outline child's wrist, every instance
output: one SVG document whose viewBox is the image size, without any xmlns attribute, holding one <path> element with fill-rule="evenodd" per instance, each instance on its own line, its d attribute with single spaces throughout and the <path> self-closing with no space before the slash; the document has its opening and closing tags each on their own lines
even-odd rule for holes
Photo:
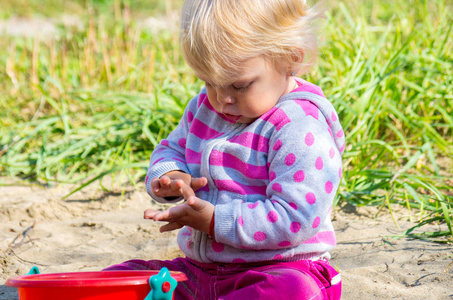
<svg viewBox="0 0 453 300">
<path fill-rule="evenodd" d="M 211 220 L 208 233 L 208 237 L 211 239 L 214 239 L 214 230 L 215 214 L 215 210 L 214 210 Z"/>
</svg>

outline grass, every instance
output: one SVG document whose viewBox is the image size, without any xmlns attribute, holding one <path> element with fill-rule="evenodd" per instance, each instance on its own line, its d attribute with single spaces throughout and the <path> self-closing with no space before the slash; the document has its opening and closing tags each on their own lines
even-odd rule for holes
<svg viewBox="0 0 453 300">
<path fill-rule="evenodd" d="M 143 179 L 153 147 L 174 128 L 187 102 L 197 91 L 202 84 L 184 63 L 178 51 L 176 31 L 164 30 L 156 33 L 139 26 L 139 22 L 129 16 L 144 15 L 142 2 L 136 1 L 106 1 L 68 2 L 86 8 L 80 17 L 85 25 L 81 31 L 61 27 L 59 38 L 50 39 L 0 36 L 0 174 L 45 184 L 74 183 L 83 188 L 107 175 L 117 176 L 117 185 L 125 179 L 134 184 Z M 415 226 L 401 235 L 447 243 L 452 243 L 453 191 L 453 56 L 452 3 L 447 1 L 413 1 L 396 2 L 354 1 L 339 4 L 329 11 L 323 34 L 324 41 L 318 67 L 308 75 L 308 79 L 320 85 L 338 110 L 346 133 L 347 146 L 344 158 L 344 176 L 335 204 L 348 202 L 354 205 L 375 205 L 390 210 L 396 204 L 408 209 Z M 424 231 L 425 224 L 439 224 L 439 230 L 435 232 Z M 157 6 L 152 12 L 169 13 L 169 7 Z"/>
<path fill-rule="evenodd" d="M 87 8 L 97 11 L 105 15 L 114 14 L 118 7 L 122 7 L 131 8 L 134 17 L 158 14 L 179 8 L 182 0 L 168 0 L 164 1 L 160 0 L 73 0 L 69 1 L 51 0 L 0 0 L 0 18 L 4 19 L 12 17 L 19 18 L 33 18 L 40 17 L 57 18 L 63 15 L 81 15 L 86 12 Z"/>
<path fill-rule="evenodd" d="M 319 71 L 313 78 L 329 91 L 331 100 L 339 110 L 349 146 L 345 154 L 345 174 L 339 195 L 339 201 L 347 201 L 356 205 L 373 205 L 387 206 L 391 203 L 397 203 L 407 207 L 417 209 L 420 223 L 405 234 L 424 238 L 424 233 L 414 235 L 413 231 L 424 224 L 441 222 L 446 229 L 427 237 L 452 236 L 452 167 L 453 143 L 452 139 L 453 119 L 453 39 L 451 10 L 453 5 L 444 1 L 409 1 L 404 3 L 383 3 L 369 2 L 365 4 L 352 3 L 350 7 L 341 3 L 330 16 L 326 32 L 327 36 Z"/>
</svg>

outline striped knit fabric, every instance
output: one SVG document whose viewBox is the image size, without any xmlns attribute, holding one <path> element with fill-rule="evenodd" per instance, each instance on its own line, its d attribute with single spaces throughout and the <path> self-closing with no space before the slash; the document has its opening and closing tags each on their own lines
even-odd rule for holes
<svg viewBox="0 0 453 300">
<path fill-rule="evenodd" d="M 173 170 L 181 170 L 196 177 L 205 176 L 208 180 L 208 185 L 196 191 L 197 197 L 215 204 L 215 241 L 208 238 L 207 234 L 186 226 L 180 230 L 178 237 L 179 246 L 188 257 L 201 262 L 235 263 L 265 261 L 289 261 L 327 257 L 336 243 L 335 235 L 330 216 L 332 204 L 342 175 L 342 155 L 345 145 L 344 133 L 335 110 L 317 86 L 299 79 L 299 87 L 282 97 L 275 106 L 251 124 L 235 123 L 215 111 L 208 101 L 205 88 L 190 101 L 177 128 L 157 146 L 151 157 L 146 183 L 147 191 L 158 202 L 169 202 L 152 194 L 149 180 Z"/>
</svg>

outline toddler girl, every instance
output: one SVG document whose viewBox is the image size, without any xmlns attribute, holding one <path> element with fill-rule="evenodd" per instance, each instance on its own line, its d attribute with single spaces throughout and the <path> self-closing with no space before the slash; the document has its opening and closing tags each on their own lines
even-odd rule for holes
<svg viewBox="0 0 453 300">
<path fill-rule="evenodd" d="M 175 299 L 339 299 L 341 292 L 340 275 L 328 263 L 329 253 L 336 243 L 334 231 L 330 218 L 331 210 L 342 173 L 342 155 L 344 148 L 344 134 L 336 112 L 319 87 L 294 76 L 306 72 L 317 56 L 317 43 L 313 23 L 323 13 L 315 8 L 307 9 L 304 0 L 185 0 L 182 12 L 180 46 L 184 57 L 195 73 L 207 85 L 188 104 L 177 128 L 157 146 L 152 154 L 146 182 L 147 191 L 155 201 L 167 203 L 186 201 L 164 211 L 146 210 L 144 218 L 168 222 L 160 228 L 162 232 L 179 229 L 178 243 L 185 257 L 167 261 L 150 261 L 134 260 L 110 267 L 106 270 L 145 269 L 159 269 L 166 266 L 169 270 L 185 272 L 189 280 L 179 284 L 175 292 Z"/>
</svg>

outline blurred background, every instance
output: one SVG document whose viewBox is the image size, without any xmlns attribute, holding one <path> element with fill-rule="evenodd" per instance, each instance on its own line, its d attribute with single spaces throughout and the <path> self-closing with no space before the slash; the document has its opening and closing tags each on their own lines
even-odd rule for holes
<svg viewBox="0 0 453 300">
<path fill-rule="evenodd" d="M 96 183 L 106 190 L 120 190 L 127 185 L 141 186 L 152 150 L 176 125 L 187 103 L 203 85 L 184 62 L 178 50 L 178 21 L 182 0 L 70 0 L 0 0 L 0 184 L 36 184 L 44 186 L 71 184 L 71 193 Z M 416 223 L 414 229 L 401 234 L 443 243 L 452 243 L 453 191 L 453 13 L 453 1 L 440 0 L 378 1 L 330 1 L 320 40 L 322 45 L 317 65 L 304 78 L 321 86 L 338 111 L 346 133 L 347 146 L 344 158 L 343 179 L 335 205 L 374 205 L 391 214 L 393 204 L 408 209 L 407 218 Z M 437 224 L 440 230 L 433 232 L 422 229 L 424 224 Z"/>
</svg>

